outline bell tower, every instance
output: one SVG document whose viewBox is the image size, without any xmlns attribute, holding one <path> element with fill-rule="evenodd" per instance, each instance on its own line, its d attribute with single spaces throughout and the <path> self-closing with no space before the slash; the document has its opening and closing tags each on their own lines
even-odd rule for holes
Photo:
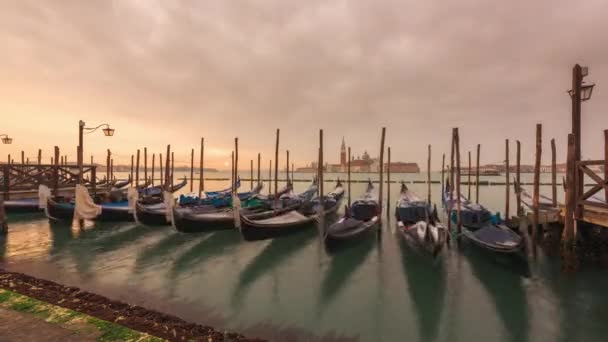
<svg viewBox="0 0 608 342">
<path fill-rule="evenodd" d="M 340 164 L 343 166 L 347 164 L 347 162 L 346 147 L 344 138 L 343 136 L 342 142 L 340 154 Z"/>
</svg>

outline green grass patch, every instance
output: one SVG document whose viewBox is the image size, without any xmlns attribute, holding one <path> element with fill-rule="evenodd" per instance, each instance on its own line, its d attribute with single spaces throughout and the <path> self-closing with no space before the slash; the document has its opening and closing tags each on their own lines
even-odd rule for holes
<svg viewBox="0 0 608 342">
<path fill-rule="evenodd" d="M 18 312 L 30 314 L 45 320 L 48 323 L 55 324 L 74 331 L 80 333 L 87 331 L 97 336 L 97 340 L 107 342 L 112 341 L 135 342 L 161 342 L 165 340 L 142 333 L 114 323 L 95 318 L 76 311 L 60 307 L 25 296 L 8 290 L 0 289 L 0 306 Z"/>
</svg>

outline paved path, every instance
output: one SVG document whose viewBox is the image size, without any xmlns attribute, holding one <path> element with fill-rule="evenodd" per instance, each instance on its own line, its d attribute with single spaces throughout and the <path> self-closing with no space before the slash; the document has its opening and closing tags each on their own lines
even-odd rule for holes
<svg viewBox="0 0 608 342">
<path fill-rule="evenodd" d="M 46 322 L 42 319 L 32 315 L 10 310 L 0 307 L 0 341 L 5 342 L 40 342 L 53 341 L 72 342 L 81 341 L 85 342 L 97 340 L 95 338 L 78 334 L 71 330 Z"/>
</svg>

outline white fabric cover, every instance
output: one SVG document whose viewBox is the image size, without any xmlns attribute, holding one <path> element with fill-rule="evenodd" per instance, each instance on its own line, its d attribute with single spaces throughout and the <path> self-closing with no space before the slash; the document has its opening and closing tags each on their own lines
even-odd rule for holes
<svg viewBox="0 0 608 342">
<path fill-rule="evenodd" d="M 48 200 L 51 196 L 51 191 L 46 185 L 40 184 L 42 185 L 39 185 L 38 197 L 39 201 L 38 201 L 40 210 L 41 209 L 46 209 L 47 207 Z"/>
<path fill-rule="evenodd" d="M 76 219 L 93 219 L 102 213 L 102 206 L 95 204 L 88 192 L 88 190 L 85 186 L 78 184 L 75 190 L 75 206 L 74 215 Z"/>
<path fill-rule="evenodd" d="M 139 196 L 138 190 L 134 187 L 129 187 L 127 190 L 127 195 L 129 212 L 131 213 L 135 212 L 135 206 Z"/>
<path fill-rule="evenodd" d="M 418 221 L 415 226 L 418 237 L 421 241 L 423 241 L 425 237 L 427 228 L 427 223 L 423 221 Z"/>
<path fill-rule="evenodd" d="M 241 207 L 241 203 L 240 199 L 236 193 L 237 192 L 233 192 L 232 197 L 232 202 L 234 218 L 234 223 L 236 228 L 239 229 L 241 228 L 240 211 Z"/>
</svg>

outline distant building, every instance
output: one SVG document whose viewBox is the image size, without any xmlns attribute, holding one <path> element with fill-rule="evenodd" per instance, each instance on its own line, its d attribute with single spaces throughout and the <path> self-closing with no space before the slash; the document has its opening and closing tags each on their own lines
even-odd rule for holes
<svg viewBox="0 0 608 342">
<path fill-rule="evenodd" d="M 391 162 L 390 167 L 390 172 L 393 173 L 420 173 L 420 169 L 417 163 L 397 162 Z M 386 162 L 383 167 L 387 170 L 389 170 L 389 166 Z"/>
</svg>

